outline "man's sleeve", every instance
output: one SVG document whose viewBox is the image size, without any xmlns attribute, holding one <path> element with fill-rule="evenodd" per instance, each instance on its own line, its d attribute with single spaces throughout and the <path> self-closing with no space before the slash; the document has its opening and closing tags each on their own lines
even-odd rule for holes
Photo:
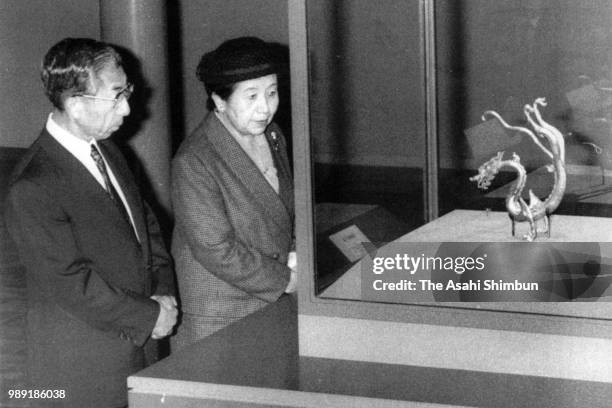
<svg viewBox="0 0 612 408">
<path fill-rule="evenodd" d="M 148 265 L 153 278 L 153 291 L 154 295 L 167 295 L 176 296 L 176 287 L 172 260 L 166 249 L 158 220 L 148 204 L 144 201 L 143 205 L 146 218 L 151 257 Z"/>
</svg>

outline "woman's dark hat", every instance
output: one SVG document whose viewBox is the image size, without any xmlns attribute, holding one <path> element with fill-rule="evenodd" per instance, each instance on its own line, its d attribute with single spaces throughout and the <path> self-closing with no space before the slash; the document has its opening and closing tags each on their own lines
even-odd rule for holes
<svg viewBox="0 0 612 408">
<path fill-rule="evenodd" d="M 271 46 L 259 38 L 253 37 L 241 37 L 223 42 L 217 49 L 203 55 L 198 65 L 196 74 L 199 80 L 203 82 L 206 88 L 227 85 L 246 80 L 260 77 L 278 72 L 277 62 Z"/>
</svg>

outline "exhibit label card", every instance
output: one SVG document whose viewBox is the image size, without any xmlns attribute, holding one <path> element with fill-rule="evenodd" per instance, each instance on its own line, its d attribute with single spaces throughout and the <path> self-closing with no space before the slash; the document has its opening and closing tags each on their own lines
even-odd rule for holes
<svg viewBox="0 0 612 408">
<path fill-rule="evenodd" d="M 370 241 L 356 225 L 352 225 L 328 237 L 350 262 L 354 262 L 358 261 L 368 253 L 362 243 Z"/>
</svg>

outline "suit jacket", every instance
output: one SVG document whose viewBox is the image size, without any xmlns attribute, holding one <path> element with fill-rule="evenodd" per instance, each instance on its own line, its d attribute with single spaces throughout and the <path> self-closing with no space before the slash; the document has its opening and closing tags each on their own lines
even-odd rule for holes
<svg viewBox="0 0 612 408">
<path fill-rule="evenodd" d="M 172 339 L 173 348 L 179 348 L 206 336 L 278 299 L 284 293 L 290 278 L 290 270 L 286 264 L 293 242 L 293 224 L 294 214 L 292 178 L 284 138 L 279 128 L 273 122 L 265 131 L 279 179 L 279 194 L 275 192 L 253 162 L 214 114 L 210 113 L 199 126 L 183 143 L 173 160 L 172 171 L 172 199 L 175 218 L 172 251 L 175 261 L 183 316 L 176 337 Z"/>
<path fill-rule="evenodd" d="M 104 141 L 99 144 L 129 203 L 141 242 L 135 238 L 132 228 L 103 188 L 79 161 L 44 130 L 17 167 L 8 195 L 6 221 L 26 269 L 28 304 L 27 322 L 28 366 L 32 389 L 66 389 L 66 400 L 54 400 L 59 406 L 104 407 L 124 406 L 127 402 L 126 377 L 144 367 L 142 347 L 155 325 L 159 312 L 159 305 L 148 297 L 154 294 L 174 294 L 173 277 L 169 257 L 163 245 L 157 221 L 141 198 L 134 180 L 121 154 L 111 141 Z"/>
</svg>

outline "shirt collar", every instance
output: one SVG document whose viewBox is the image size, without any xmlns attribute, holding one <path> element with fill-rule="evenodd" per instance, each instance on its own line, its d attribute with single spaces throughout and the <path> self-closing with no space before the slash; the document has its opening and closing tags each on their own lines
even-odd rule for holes
<svg viewBox="0 0 612 408">
<path fill-rule="evenodd" d="M 58 124 L 53 118 L 52 112 L 48 117 L 46 124 L 46 129 L 52 137 L 58 141 L 61 145 L 78 158 L 90 155 L 92 143 L 99 148 L 94 138 L 88 142 L 76 136 Z"/>
</svg>

